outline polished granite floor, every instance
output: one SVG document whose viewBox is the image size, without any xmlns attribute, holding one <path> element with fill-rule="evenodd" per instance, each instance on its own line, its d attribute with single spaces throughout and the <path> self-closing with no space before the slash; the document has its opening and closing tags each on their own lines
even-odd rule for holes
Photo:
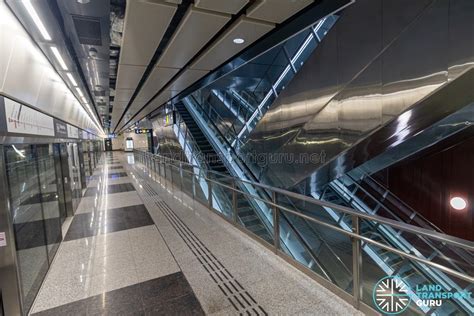
<svg viewBox="0 0 474 316">
<path fill-rule="evenodd" d="M 346 315 L 359 314 L 351 306 L 310 279 L 265 248 L 186 195 L 154 180 L 143 170 L 143 166 L 134 164 L 132 154 L 108 153 L 101 167 L 96 171 L 74 217 L 67 223 L 68 228 L 57 254 L 30 313 L 37 315 L 276 315 Z M 117 177 L 110 177 L 111 174 L 121 174 Z"/>
</svg>

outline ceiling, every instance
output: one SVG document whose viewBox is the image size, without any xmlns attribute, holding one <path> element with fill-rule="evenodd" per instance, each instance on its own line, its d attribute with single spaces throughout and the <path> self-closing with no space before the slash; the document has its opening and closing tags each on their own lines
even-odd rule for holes
<svg viewBox="0 0 474 316">
<path fill-rule="evenodd" d="M 86 0 L 29 0 L 54 39 L 44 40 L 25 9 L 23 1 L 7 0 L 8 4 L 78 99 L 91 117 L 109 133 L 123 131 L 207 75 L 211 74 L 271 31 L 279 28 L 281 24 L 316 1 L 310 0 L 113 0 L 108 1 Z M 64 70 L 50 49 L 52 44 L 57 47 L 68 69 Z M 242 43 L 234 43 L 237 38 Z"/>
<path fill-rule="evenodd" d="M 109 1 L 100 1 L 72 0 L 68 1 L 56 0 L 25 0 L 21 1 L 7 0 L 6 2 L 26 30 L 36 43 L 89 115 L 102 128 L 108 120 L 109 110 L 109 45 L 110 41 L 109 32 L 110 6 Z M 37 22 L 32 17 L 32 9 L 50 37 L 45 37 L 38 27 Z M 58 49 L 55 55 L 52 48 Z"/>
<path fill-rule="evenodd" d="M 123 35 L 118 67 L 118 72 L 111 119 L 111 131 L 119 132 L 136 122 L 238 54 L 243 50 L 295 14 L 314 2 L 313 0 L 290 1 L 286 0 L 234 0 L 230 1 L 214 0 L 197 0 L 193 1 L 179 0 L 143 0 L 141 1 L 127 1 L 123 30 Z M 243 39 L 244 43 L 238 44 L 234 43 L 234 39 Z"/>
</svg>

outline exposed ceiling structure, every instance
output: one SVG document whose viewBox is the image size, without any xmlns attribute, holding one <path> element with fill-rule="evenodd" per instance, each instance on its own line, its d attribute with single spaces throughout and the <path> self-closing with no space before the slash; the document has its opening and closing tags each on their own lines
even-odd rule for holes
<svg viewBox="0 0 474 316">
<path fill-rule="evenodd" d="M 136 122 L 232 58 L 283 22 L 314 2 L 310 0 L 291 1 L 287 0 L 234 0 L 230 1 L 216 0 L 168 0 L 145 0 L 141 1 L 127 1 L 118 68 L 114 105 L 112 110 L 111 131 L 119 132 Z"/>
</svg>

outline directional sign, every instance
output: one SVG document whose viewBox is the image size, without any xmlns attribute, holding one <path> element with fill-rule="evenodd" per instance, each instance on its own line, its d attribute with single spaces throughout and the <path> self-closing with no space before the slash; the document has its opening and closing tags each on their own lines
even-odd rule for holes
<svg viewBox="0 0 474 316">
<path fill-rule="evenodd" d="M 146 134 L 152 131 L 149 129 L 135 129 L 135 133 L 138 134 Z"/>
</svg>

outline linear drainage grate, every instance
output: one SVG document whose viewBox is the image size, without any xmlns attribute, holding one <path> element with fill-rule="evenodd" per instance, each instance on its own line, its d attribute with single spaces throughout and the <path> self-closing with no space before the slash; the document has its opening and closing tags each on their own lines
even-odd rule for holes
<svg viewBox="0 0 474 316">
<path fill-rule="evenodd" d="M 233 276 L 217 258 L 199 239 L 187 226 L 172 210 L 164 201 L 159 201 L 154 204 L 159 208 L 188 247 L 222 292 L 240 315 L 268 315 L 267 313 L 238 281 Z"/>
</svg>

